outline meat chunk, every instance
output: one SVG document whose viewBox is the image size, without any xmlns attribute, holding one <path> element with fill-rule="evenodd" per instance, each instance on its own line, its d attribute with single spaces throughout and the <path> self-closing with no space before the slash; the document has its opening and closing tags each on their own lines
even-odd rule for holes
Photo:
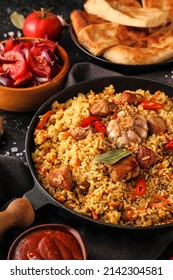
<svg viewBox="0 0 173 280">
<path fill-rule="evenodd" d="M 161 159 L 154 151 L 150 149 L 146 146 L 144 145 L 140 145 L 139 148 L 139 152 L 137 156 L 137 160 L 141 168 L 145 169 L 149 168 L 155 164 L 156 163 L 160 162 L 161 160 Z"/>
<path fill-rule="evenodd" d="M 147 121 L 149 129 L 149 132 L 152 134 L 159 134 L 161 132 L 166 132 L 167 130 L 167 126 L 166 122 L 162 117 L 157 115 L 158 114 L 152 114 L 147 116 Z"/>
<path fill-rule="evenodd" d="M 121 96 L 121 100 L 120 98 L 122 104 L 124 104 L 126 102 L 130 105 L 137 105 L 142 102 L 144 98 L 142 98 L 144 97 L 140 94 L 133 93 L 129 91 L 124 91 Z"/>
<path fill-rule="evenodd" d="M 70 134 L 71 132 L 72 137 L 77 140 L 81 140 L 86 138 L 87 137 L 87 133 L 86 130 L 80 127 L 76 127 L 72 129 L 71 128 Z"/>
<path fill-rule="evenodd" d="M 88 191 L 90 186 L 90 183 L 86 181 L 81 182 L 80 184 L 78 184 L 76 188 L 78 193 L 81 194 L 87 194 Z"/>
<path fill-rule="evenodd" d="M 138 163 L 135 158 L 131 155 L 122 159 L 116 163 L 112 165 L 109 166 L 108 171 L 112 180 L 115 182 L 116 182 L 119 180 L 123 180 L 128 181 L 132 179 L 137 177 L 139 175 L 139 171 L 140 169 Z"/>
<path fill-rule="evenodd" d="M 105 117 L 113 113 L 117 107 L 116 106 L 113 102 L 110 102 L 106 100 L 102 99 L 98 100 L 95 104 L 94 102 L 90 107 L 90 111 L 92 115 L 96 115 L 98 116 Z"/>
<path fill-rule="evenodd" d="M 56 168 L 50 171 L 48 175 L 48 180 L 51 186 L 67 190 L 71 190 L 71 189 L 73 185 L 72 173 L 69 167 L 67 166 L 63 166 L 63 165 L 61 166 Z"/>
</svg>

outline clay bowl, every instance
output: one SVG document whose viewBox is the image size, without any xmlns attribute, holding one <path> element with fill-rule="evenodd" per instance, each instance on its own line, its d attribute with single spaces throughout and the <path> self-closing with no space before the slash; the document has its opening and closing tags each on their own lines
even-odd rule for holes
<svg viewBox="0 0 173 280">
<path fill-rule="evenodd" d="M 29 258 L 31 260 L 47 260 L 52 259 L 56 260 L 61 259 L 68 260 L 72 259 L 79 260 L 87 260 L 87 255 L 85 246 L 80 234 L 77 230 L 69 226 L 61 224 L 43 224 L 32 227 L 25 231 L 16 238 L 12 244 L 9 250 L 7 258 L 9 260 L 25 260 Z M 53 241 L 53 248 L 52 250 L 51 245 Z"/>
<path fill-rule="evenodd" d="M 65 80 L 69 70 L 70 66 L 69 57 L 67 53 L 64 48 L 57 44 L 56 45 L 56 52 L 62 61 L 63 63 L 62 69 L 60 71 L 54 78 L 49 81 L 36 86 L 27 87 L 24 85 L 21 87 L 17 88 L 0 85 L 0 109 L 15 112 L 26 112 L 35 111 L 48 99 L 53 95 L 63 88 Z M 19 41 L 28 42 L 32 42 L 36 39 L 34 38 L 21 37 Z M 0 43 L 5 44 L 6 41 L 2 41 Z M 43 41 L 45 39 L 38 39 Z"/>
</svg>

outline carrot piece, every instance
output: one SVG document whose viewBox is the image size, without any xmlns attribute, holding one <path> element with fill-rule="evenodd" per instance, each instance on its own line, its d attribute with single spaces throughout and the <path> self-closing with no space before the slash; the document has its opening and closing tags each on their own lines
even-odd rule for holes
<svg viewBox="0 0 173 280">
<path fill-rule="evenodd" d="M 38 170 L 43 174 L 46 174 L 46 170 L 44 166 L 43 165 L 39 165 L 36 167 L 37 169 Z"/>
<path fill-rule="evenodd" d="M 62 139 L 66 140 L 64 139 L 67 139 L 70 135 L 71 137 L 71 132 L 69 131 L 65 132 L 61 134 Z"/>
<path fill-rule="evenodd" d="M 148 205 L 151 207 L 156 209 L 157 208 L 162 208 L 167 204 L 163 202 L 152 202 Z"/>
<path fill-rule="evenodd" d="M 64 202 L 66 200 L 62 197 L 58 196 L 56 196 L 56 200 L 60 202 Z"/>
<path fill-rule="evenodd" d="M 36 128 L 39 129 L 43 129 L 44 126 L 47 121 L 53 113 L 53 112 L 54 111 L 50 110 L 46 112 L 40 119 L 37 124 Z"/>
<path fill-rule="evenodd" d="M 157 194 L 158 193 L 154 193 L 153 195 L 155 198 L 165 202 L 167 204 L 173 206 L 173 203 L 171 202 L 167 199 L 161 195 Z"/>
<path fill-rule="evenodd" d="M 135 213 L 136 212 L 132 209 L 128 211 L 127 210 L 126 217 L 129 219 L 131 219 Z"/>
<path fill-rule="evenodd" d="M 77 157 L 75 161 L 74 167 L 74 171 L 77 171 L 77 168 L 80 166 L 81 162 L 79 158 Z"/>
<path fill-rule="evenodd" d="M 98 220 L 98 216 L 96 212 L 93 210 L 92 211 L 92 215 L 94 220 Z"/>
<path fill-rule="evenodd" d="M 119 207 L 120 206 L 120 202 L 118 201 L 111 201 L 110 203 L 109 201 L 109 206 L 115 207 Z"/>
</svg>

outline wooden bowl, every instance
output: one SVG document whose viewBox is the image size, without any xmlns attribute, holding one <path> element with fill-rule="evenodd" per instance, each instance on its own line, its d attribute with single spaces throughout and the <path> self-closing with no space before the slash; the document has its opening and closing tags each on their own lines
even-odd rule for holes
<svg viewBox="0 0 173 280">
<path fill-rule="evenodd" d="M 32 87 L 26 87 L 18 88 L 8 87 L 0 85 L 0 109 L 16 112 L 26 112 L 35 111 L 48 99 L 53 95 L 63 88 L 65 80 L 69 70 L 70 66 L 69 56 L 68 55 L 64 48 L 57 44 L 56 43 L 57 52 L 62 60 L 63 62 L 63 66 L 60 72 L 51 80 L 40 85 Z M 23 37 L 19 39 L 26 42 L 28 41 L 32 41 L 36 39 L 34 38 Z M 5 43 L 5 40 L 0 43 Z M 44 40 L 43 38 L 38 40 Z"/>
<path fill-rule="evenodd" d="M 43 225 L 38 225 L 31 228 L 25 231 L 15 239 L 10 248 L 8 253 L 7 260 L 23 260 L 30 259 L 34 260 L 43 259 L 47 260 L 52 259 L 57 259 L 55 260 L 61 259 L 68 260 L 72 259 L 79 260 L 87 260 L 87 255 L 85 246 L 80 234 L 77 230 L 69 226 L 61 224 L 41 224 Z M 49 250 L 45 249 L 49 247 Z"/>
</svg>

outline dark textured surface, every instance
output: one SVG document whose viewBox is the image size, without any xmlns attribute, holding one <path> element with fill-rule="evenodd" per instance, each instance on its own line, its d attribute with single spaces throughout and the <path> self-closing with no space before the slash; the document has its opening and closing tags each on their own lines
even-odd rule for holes
<svg viewBox="0 0 173 280">
<path fill-rule="evenodd" d="M 38 10 L 43 7 L 50 9 L 52 8 L 52 12 L 56 14 L 63 15 L 64 19 L 70 24 L 70 19 L 69 17 L 70 13 L 73 9 L 82 7 L 83 1 L 74 1 L 70 0 L 66 1 L 61 0 L 55 1 L 43 1 L 23 0 L 19 1 L 17 0 L 13 0 L 9 1 L 1 0 L 0 3 L 0 40 L 4 40 L 5 38 L 9 37 L 8 33 L 13 31 L 16 37 L 18 31 L 22 31 L 13 26 L 10 20 L 10 14 L 14 11 L 24 15 L 25 17 L 34 10 Z M 4 117 L 5 123 L 5 133 L 0 145 L 0 154 L 10 155 L 19 157 L 23 161 L 25 162 L 25 158 L 24 143 L 26 131 L 32 117 L 34 113 L 16 113 L 0 110 L 0 116 Z M 61 45 L 66 49 L 70 57 L 71 65 L 77 62 L 86 61 L 87 57 L 77 51 L 76 47 L 71 39 L 68 27 L 63 27 L 63 35 L 59 43 Z"/>
<path fill-rule="evenodd" d="M 110 234 L 91 229 L 80 224 L 75 221 L 70 220 L 62 215 L 58 215 L 54 208 L 49 207 L 49 209 L 46 207 L 37 212 L 35 224 L 51 222 L 60 222 L 70 224 L 79 229 L 86 242 L 86 243 L 90 259 L 126 259 L 127 255 L 129 257 L 132 251 L 131 258 L 139 258 L 128 238 L 122 240 L 120 235 L 120 242 L 118 242 L 117 233 L 116 236 L 116 240 L 114 240 L 114 234 Z M 34 10 L 40 9 L 41 7 L 52 8 L 52 12 L 62 15 L 67 22 L 70 23 L 70 12 L 75 9 L 83 7 L 84 0 L 78 1 L 70 0 L 46 1 L 20 0 L 22 1 L 12 0 L 10 1 L 0 0 L 0 40 L 5 39 L 9 31 L 14 31 L 15 35 L 17 35 L 18 30 L 11 24 L 9 16 L 13 11 L 17 11 L 25 16 Z M 35 113 L 14 113 L 0 110 L 0 116 L 3 116 L 5 121 L 5 133 L 0 143 L 0 155 L 11 156 L 20 160 L 26 164 L 25 151 L 25 138 L 28 126 L 34 114 Z M 27 184 L 23 186 L 21 180 L 18 187 L 16 182 L 11 178 L 7 176 L 9 165 L 5 173 L 0 165 L 1 172 L 0 185 L 0 193 L 2 196 L 1 204 L 14 196 L 21 196 L 30 187 L 31 183 L 29 178 L 29 187 Z M 64 26 L 63 35 L 59 42 L 68 52 L 71 62 L 71 66 L 77 63 L 90 62 L 97 63 L 97 60 L 94 60 L 75 45 L 70 36 L 69 28 Z M 169 258 L 172 253 L 173 255 L 173 246 L 171 243 L 166 250 L 169 240 L 166 235 L 162 235 L 158 240 L 158 235 L 149 239 L 146 237 L 144 238 L 149 248 L 152 248 L 152 254 L 150 254 L 150 258 Z M 139 76 L 145 77 L 173 85 L 172 76 L 173 78 L 173 68 L 163 70 L 159 68 L 157 71 L 151 73 L 139 74 Z M 11 243 L 14 239 L 22 230 L 16 229 L 12 229 L 0 237 L 0 246 L 2 250 L 0 250 L 0 258 L 6 258 L 6 254 Z M 86 79 L 85 72 L 81 73 L 80 63 L 73 73 L 76 81 L 84 80 Z M 99 68 L 98 70 L 92 65 L 87 63 L 86 68 L 87 75 L 89 71 L 99 76 Z M 146 248 L 139 238 L 137 241 L 138 250 L 141 249 L 141 254 L 146 256 L 144 253 Z M 159 251 L 156 244 L 165 242 L 165 252 L 160 251 L 161 256 L 159 256 Z M 110 72 L 105 69 L 102 73 L 109 76 Z M 19 175 L 22 169 L 19 168 L 17 174 Z M 14 165 L 10 163 L 10 167 L 12 170 Z M 6 181 L 8 184 L 8 188 L 6 188 Z M 138 238 L 135 235 L 132 239 Z M 16 172 L 12 173 L 14 177 Z M 115 73 L 116 75 L 120 73 Z"/>
</svg>

